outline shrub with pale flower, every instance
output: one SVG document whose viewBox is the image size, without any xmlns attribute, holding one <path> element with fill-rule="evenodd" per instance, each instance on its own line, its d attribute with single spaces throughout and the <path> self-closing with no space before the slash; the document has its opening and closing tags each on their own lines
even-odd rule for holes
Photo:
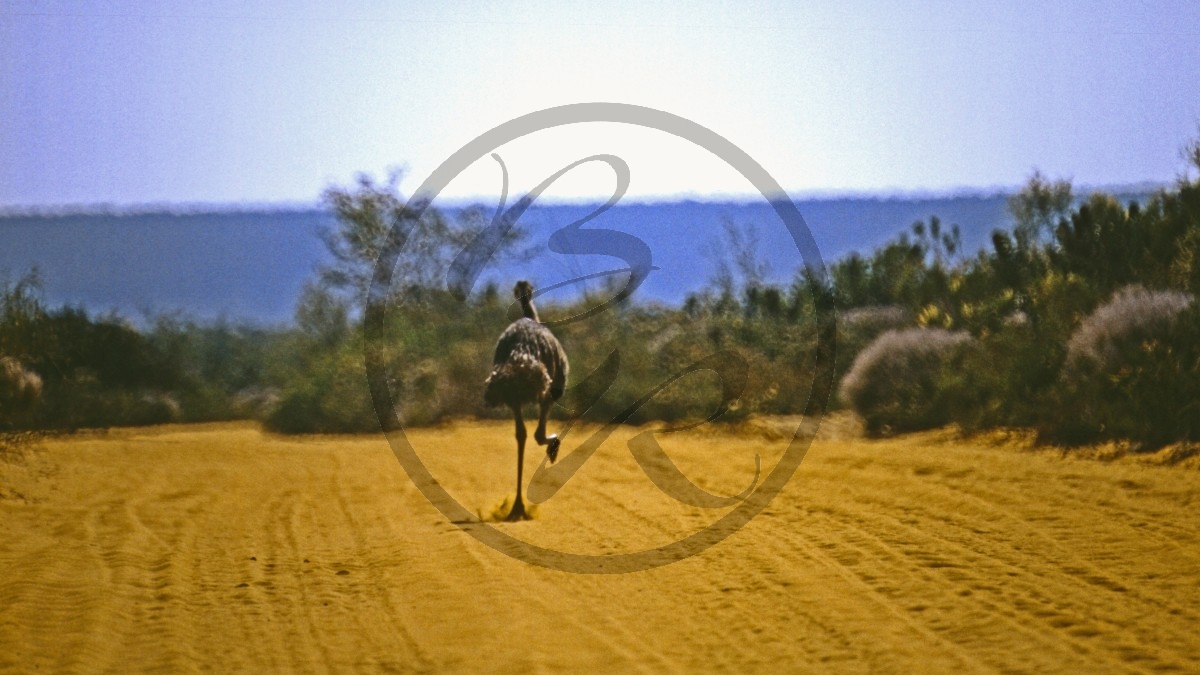
<svg viewBox="0 0 1200 675">
<path fill-rule="evenodd" d="M 1189 294 L 1177 291 L 1151 291 L 1138 286 L 1129 286 L 1117 291 L 1111 300 L 1084 320 L 1068 342 L 1067 364 L 1070 369 L 1096 369 L 1102 371 L 1111 371 L 1120 367 L 1122 355 L 1131 349 L 1142 349 L 1145 342 L 1160 338 L 1173 323 L 1178 315 L 1190 306 L 1193 299 Z"/>
<path fill-rule="evenodd" d="M 1200 320 L 1191 295 L 1177 291 L 1153 291 L 1132 285 L 1117 291 L 1111 299 L 1083 321 L 1068 342 L 1066 363 L 1062 380 L 1062 408 L 1054 429 L 1062 441 L 1086 441 L 1098 438 L 1128 438 L 1153 448 L 1172 441 L 1200 438 L 1200 332 Z"/>
<path fill-rule="evenodd" d="M 0 426 L 11 424 L 16 417 L 26 412 L 41 395 L 43 386 L 42 379 L 38 374 L 27 369 L 18 361 L 11 357 L 0 357 Z"/>
<path fill-rule="evenodd" d="M 936 427 L 949 422 L 948 409 L 939 399 L 939 383 L 942 379 L 943 370 L 964 345 L 972 338 L 966 333 L 935 329 L 914 328 L 884 332 L 859 354 L 841 383 L 840 393 L 843 400 L 864 419 L 868 433 L 877 434 Z"/>
</svg>

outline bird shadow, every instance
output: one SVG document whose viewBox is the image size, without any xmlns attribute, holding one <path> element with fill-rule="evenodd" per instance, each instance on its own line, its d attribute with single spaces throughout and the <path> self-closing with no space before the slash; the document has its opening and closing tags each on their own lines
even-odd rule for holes
<svg viewBox="0 0 1200 675">
<path fill-rule="evenodd" d="M 507 519 L 512 510 L 513 502 L 512 497 L 505 497 L 501 502 L 494 505 L 489 509 L 478 508 L 476 512 L 481 522 L 496 523 L 509 522 Z M 520 520 L 534 520 L 538 518 L 539 506 L 526 503 L 524 517 Z"/>
</svg>

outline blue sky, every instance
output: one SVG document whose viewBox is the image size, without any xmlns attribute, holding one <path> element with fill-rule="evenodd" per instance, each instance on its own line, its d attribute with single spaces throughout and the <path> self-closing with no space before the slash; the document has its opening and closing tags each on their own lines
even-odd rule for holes
<svg viewBox="0 0 1200 675">
<path fill-rule="evenodd" d="M 616 101 L 663 109 L 707 126 L 749 152 L 791 193 L 940 190 L 1017 185 L 1034 169 L 1089 185 L 1171 180 L 1185 168 L 1178 149 L 1196 134 L 1200 114 L 1200 2 L 1014 1 L 722 3 L 616 2 L 599 9 L 584 3 L 376 2 L 56 2 L 0 0 L 0 207 L 162 203 L 315 202 L 324 186 L 404 166 L 410 191 L 454 150 L 505 120 L 550 106 L 587 101 Z M 625 126 L 588 125 L 528 136 L 501 149 L 516 191 L 536 184 L 558 168 L 596 151 L 618 154 L 631 165 L 633 198 L 748 194 L 748 184 L 712 156 L 671 137 Z M 581 168 L 546 195 L 561 198 L 608 196 L 613 180 L 598 166 Z M 499 190 L 498 168 L 485 157 L 451 185 L 446 196 L 486 195 Z"/>
</svg>

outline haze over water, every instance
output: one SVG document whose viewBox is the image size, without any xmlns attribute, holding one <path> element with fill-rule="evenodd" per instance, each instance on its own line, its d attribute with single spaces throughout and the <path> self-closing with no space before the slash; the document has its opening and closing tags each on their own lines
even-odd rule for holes
<svg viewBox="0 0 1200 675">
<path fill-rule="evenodd" d="M 332 215 L 322 209 L 262 211 L 232 210 L 203 212 L 0 217 L 0 269 L 12 278 L 36 265 L 42 275 L 48 302 L 83 306 L 96 313 L 114 309 L 128 318 L 141 319 L 148 313 L 179 310 L 201 318 L 219 317 L 268 323 L 289 322 L 302 286 L 328 257 L 317 231 L 334 224 Z M 719 251 L 725 248 L 722 225 L 726 220 L 751 229 L 759 236 L 758 252 L 770 268 L 769 280 L 787 286 L 802 260 L 767 201 L 738 202 L 622 203 L 588 225 L 630 232 L 647 242 L 661 271 L 653 272 L 634 298 L 675 304 L 709 284 L 717 269 Z M 945 226 L 960 225 L 965 256 L 988 244 L 991 230 L 1009 227 L 1004 195 L 925 198 L 849 198 L 797 201 L 827 264 L 853 251 L 865 253 L 906 231 L 914 221 L 938 217 Z M 530 230 L 529 244 L 538 250 L 529 262 L 487 267 L 477 290 L 492 279 L 504 288 L 518 276 L 531 278 L 542 286 L 623 265 L 608 256 L 566 256 L 549 252 L 544 246 L 549 234 L 594 210 L 594 205 L 535 205 L 519 222 Z M 557 292 L 563 299 L 583 289 L 578 287 Z"/>
</svg>

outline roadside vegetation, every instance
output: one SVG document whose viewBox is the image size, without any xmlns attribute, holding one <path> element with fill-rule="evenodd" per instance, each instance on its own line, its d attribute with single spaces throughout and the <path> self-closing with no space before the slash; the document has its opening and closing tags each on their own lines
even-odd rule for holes
<svg viewBox="0 0 1200 675">
<path fill-rule="evenodd" d="M 717 350 L 735 351 L 748 363 L 748 385 L 722 420 L 739 420 L 753 414 L 798 414 L 809 408 L 817 351 L 816 305 L 827 300 L 838 309 L 833 405 L 852 408 L 865 420 L 868 433 L 883 435 L 953 423 L 968 431 L 1002 427 L 1033 428 L 1044 440 L 1072 444 L 1119 438 L 1147 448 L 1200 437 L 1200 181 L 1186 174 L 1142 203 L 1121 203 L 1108 194 L 1075 195 L 1070 183 L 1035 173 L 1010 202 L 1012 227 L 993 233 L 990 248 L 974 252 L 962 251 L 958 228 L 930 216 L 880 248 L 834 261 L 824 277 L 799 271 L 789 285 L 772 284 L 757 256 L 754 232 L 730 222 L 715 255 L 712 282 L 676 308 L 627 302 L 589 319 L 554 327 L 572 359 L 572 385 L 560 417 L 583 412 L 592 421 L 700 420 L 714 413 L 722 396 L 722 382 L 712 371 L 683 372 Z M 363 364 L 363 301 L 379 251 L 400 249 L 394 291 L 379 352 L 397 412 L 406 425 L 427 425 L 454 416 L 504 416 L 483 406 L 481 393 L 496 335 L 518 314 L 508 288 L 484 287 L 461 302 L 447 290 L 442 276 L 456 254 L 484 230 L 489 217 L 481 211 L 452 219 L 432 208 L 417 216 L 396 193 L 395 184 L 363 180 L 349 188 L 331 188 L 324 197 L 339 225 L 324 234 L 332 264 L 319 270 L 299 301 L 292 326 L 265 328 L 163 315 L 140 329 L 118 316 L 44 306 L 36 271 L 0 285 L 0 356 L 5 358 L 0 424 L 5 430 L 56 429 L 253 418 L 282 433 L 378 431 Z M 568 304 L 539 303 L 543 320 L 563 320 L 609 300 L 625 281 L 616 276 L 607 287 Z M 528 239 L 518 226 L 500 242 L 499 256 L 521 258 Z M 620 371 L 597 401 L 595 370 L 606 373 L 616 349 Z M 1189 160 L 1200 170 L 1200 140 L 1186 149 Z M 662 386 L 634 412 L 633 403 Z M 408 237 L 401 248 L 391 225 Z"/>
</svg>

